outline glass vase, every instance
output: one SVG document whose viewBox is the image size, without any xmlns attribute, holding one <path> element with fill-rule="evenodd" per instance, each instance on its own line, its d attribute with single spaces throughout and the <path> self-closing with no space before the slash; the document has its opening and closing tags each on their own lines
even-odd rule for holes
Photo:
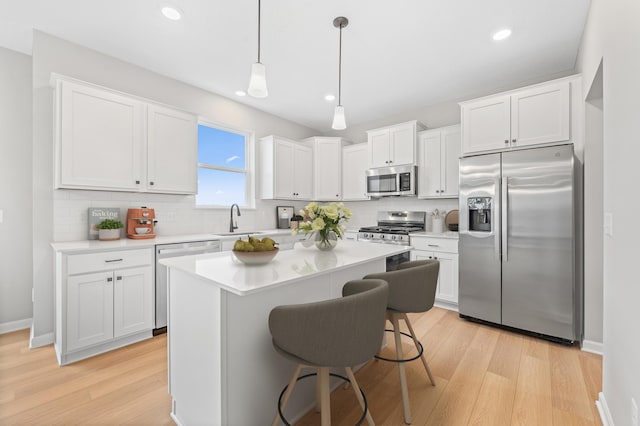
<svg viewBox="0 0 640 426">
<path fill-rule="evenodd" d="M 332 231 L 317 231 L 315 238 L 315 245 L 319 250 L 324 251 L 329 251 L 334 249 L 337 244 L 338 240 L 336 233 Z"/>
</svg>

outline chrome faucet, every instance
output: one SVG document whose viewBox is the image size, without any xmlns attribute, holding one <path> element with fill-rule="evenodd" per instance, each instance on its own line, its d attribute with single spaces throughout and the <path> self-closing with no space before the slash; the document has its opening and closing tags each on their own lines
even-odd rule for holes
<svg viewBox="0 0 640 426">
<path fill-rule="evenodd" d="M 233 217 L 233 207 L 235 206 L 236 208 L 237 216 L 241 216 L 241 213 L 238 205 L 234 203 L 234 204 L 231 205 L 230 216 L 230 223 L 229 232 L 234 232 L 235 229 L 238 229 L 237 222 L 234 226 Z"/>
</svg>

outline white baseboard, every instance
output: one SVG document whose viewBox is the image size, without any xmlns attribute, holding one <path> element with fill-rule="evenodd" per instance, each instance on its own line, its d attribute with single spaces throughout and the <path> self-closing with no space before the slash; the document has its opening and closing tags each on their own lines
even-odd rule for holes
<svg viewBox="0 0 640 426">
<path fill-rule="evenodd" d="M 44 346 L 49 345 L 54 343 L 54 332 L 47 333 L 39 336 L 33 336 L 33 327 L 31 331 L 30 344 L 30 349 Z"/>
<path fill-rule="evenodd" d="M 434 302 L 434 306 L 456 312 L 458 312 L 458 304 L 453 303 L 451 302 L 440 300 L 435 300 Z"/>
<path fill-rule="evenodd" d="M 25 329 L 31 327 L 32 322 L 32 318 L 28 318 L 26 319 L 20 320 L 3 323 L 0 323 L 0 334 L 10 333 L 11 332 Z"/>
<path fill-rule="evenodd" d="M 610 412 L 603 392 L 600 392 L 598 400 L 595 403 L 597 407 L 603 426 L 615 426 Z"/>
<path fill-rule="evenodd" d="M 602 356 L 603 354 L 603 343 L 601 342 L 592 341 L 588 340 L 583 340 L 582 343 L 581 348 L 583 351 L 592 353 L 597 354 Z"/>
</svg>

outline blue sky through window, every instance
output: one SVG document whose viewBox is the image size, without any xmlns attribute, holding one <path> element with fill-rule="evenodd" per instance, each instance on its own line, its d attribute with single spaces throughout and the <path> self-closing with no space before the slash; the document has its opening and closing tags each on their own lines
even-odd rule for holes
<svg viewBox="0 0 640 426">
<path fill-rule="evenodd" d="M 198 129 L 198 191 L 196 197 L 196 205 L 205 206 L 228 206 L 234 203 L 244 206 L 248 204 L 247 196 L 246 173 L 246 135 L 242 132 L 237 133 L 205 125 L 199 124 Z M 229 171 L 221 168 L 231 168 L 239 171 Z"/>
<path fill-rule="evenodd" d="M 202 125 L 198 125 L 198 162 L 210 165 L 228 167 L 241 169 L 245 169 L 245 135 L 234 133 Z"/>
<path fill-rule="evenodd" d="M 196 197 L 196 205 L 214 205 L 227 206 L 236 203 L 243 207 L 246 203 L 245 186 L 245 173 L 240 173 L 202 168 L 198 168 L 198 193 Z"/>
</svg>

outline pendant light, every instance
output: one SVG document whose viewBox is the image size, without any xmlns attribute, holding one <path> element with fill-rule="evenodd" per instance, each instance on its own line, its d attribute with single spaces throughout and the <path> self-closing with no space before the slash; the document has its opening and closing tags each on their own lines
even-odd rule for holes
<svg viewBox="0 0 640 426">
<path fill-rule="evenodd" d="M 349 21 L 346 17 L 336 17 L 333 22 L 333 26 L 340 29 L 339 48 L 339 81 L 338 100 L 338 104 L 335 108 L 333 121 L 332 128 L 336 130 L 341 130 L 346 129 L 346 123 L 344 111 L 344 108 L 341 103 L 341 65 L 342 33 L 342 29 L 347 26 Z"/>
<path fill-rule="evenodd" d="M 268 93 L 266 81 L 266 68 L 260 61 L 260 46 L 261 2 L 262 1 L 258 0 L 258 48 L 257 63 L 252 64 L 250 81 L 248 90 L 248 94 L 252 96 L 252 97 L 261 98 L 267 97 Z"/>
</svg>

